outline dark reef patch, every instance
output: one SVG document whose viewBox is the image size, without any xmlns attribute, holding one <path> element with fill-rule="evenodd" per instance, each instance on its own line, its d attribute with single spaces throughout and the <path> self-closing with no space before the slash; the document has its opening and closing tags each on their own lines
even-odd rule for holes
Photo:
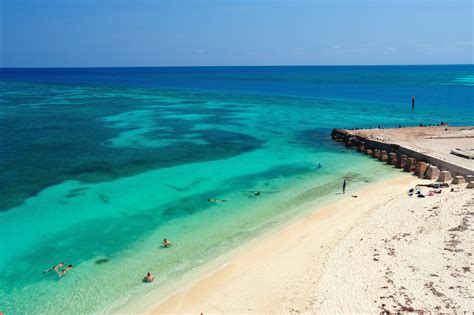
<svg viewBox="0 0 474 315">
<path fill-rule="evenodd" d="M 313 148 L 316 150 L 320 151 L 323 146 L 324 150 L 328 150 L 332 149 L 341 148 L 333 142 L 331 138 L 331 128 L 316 128 L 312 129 L 305 130 L 298 134 L 295 140 L 300 143 L 301 143 L 309 148 Z"/>
<path fill-rule="evenodd" d="M 89 187 L 81 187 L 74 189 L 70 190 L 70 193 L 75 193 L 82 192 L 89 189 Z"/>
<path fill-rule="evenodd" d="M 102 85 L 25 83 L 21 82 L 0 84 L 0 94 L 4 93 L 2 107 L 9 107 L 2 119 L 0 130 L 2 137 L 0 148 L 0 211 L 21 205 L 25 200 L 48 187 L 70 179 L 90 183 L 106 181 L 143 172 L 153 168 L 169 167 L 192 162 L 200 162 L 227 158 L 259 148 L 264 142 L 246 134 L 215 129 L 194 130 L 196 123 L 211 123 L 215 125 L 225 125 L 242 126 L 242 122 L 232 115 L 244 111 L 236 106 L 209 108 L 205 106 L 208 96 L 189 94 L 190 100 L 183 100 L 180 107 L 160 101 L 153 89 L 113 87 Z M 166 127 L 166 131 L 153 131 L 143 135 L 151 140 L 162 139 L 172 139 L 180 141 L 163 147 L 125 147 L 111 146 L 110 140 L 116 137 L 123 131 L 135 129 L 133 124 L 118 128 L 103 121 L 102 118 L 143 109 L 150 111 L 148 118 L 161 127 Z M 185 119 L 163 118 L 161 113 L 163 109 L 175 115 L 186 114 L 205 114 L 201 120 L 191 121 Z M 78 196 L 86 187 L 71 192 L 65 197 L 72 198 Z M 194 139 L 204 141 L 197 143 L 183 137 L 188 134 L 198 135 Z M 153 94 L 155 99 L 142 97 Z M 142 127 L 139 121 L 136 128 Z M 159 104 L 160 108 L 151 107 Z M 79 87 L 81 92 L 77 93 Z"/>
<path fill-rule="evenodd" d="M 109 203 L 109 198 L 105 195 L 101 193 L 96 194 L 98 195 L 99 199 L 102 203 L 107 204 Z"/>
<path fill-rule="evenodd" d="M 83 195 L 83 193 L 68 193 L 70 194 L 66 194 L 65 197 L 68 198 L 72 198 Z"/>
<path fill-rule="evenodd" d="M 95 261 L 95 263 L 100 265 L 101 264 L 107 263 L 109 260 L 108 258 L 101 258 L 103 259 L 99 259 Z"/>
</svg>

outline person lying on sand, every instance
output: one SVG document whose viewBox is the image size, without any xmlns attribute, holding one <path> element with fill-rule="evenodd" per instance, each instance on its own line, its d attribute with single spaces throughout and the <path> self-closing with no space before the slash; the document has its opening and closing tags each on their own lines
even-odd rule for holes
<svg viewBox="0 0 474 315">
<path fill-rule="evenodd" d="M 164 248 L 170 247 L 172 244 L 169 240 L 165 238 L 162 243 Z"/>
<path fill-rule="evenodd" d="M 154 280 L 154 276 L 149 272 L 148 271 L 145 277 L 144 276 L 144 281 L 147 282 L 152 282 Z"/>
<path fill-rule="evenodd" d="M 49 269 L 43 271 L 43 274 L 45 274 L 49 272 L 54 270 L 54 271 L 58 272 L 59 268 L 62 268 L 63 267 L 65 263 L 63 262 L 62 262 L 58 264 L 57 265 L 52 267 Z"/>
<path fill-rule="evenodd" d="M 207 200 L 210 202 L 216 202 L 214 203 L 222 202 L 226 202 L 226 200 L 222 199 L 217 199 L 211 198 Z"/>
<path fill-rule="evenodd" d="M 71 263 L 66 269 L 62 270 L 62 271 L 60 274 L 57 270 L 58 275 L 61 277 L 63 276 L 68 272 L 73 269 L 73 267 Z"/>
</svg>

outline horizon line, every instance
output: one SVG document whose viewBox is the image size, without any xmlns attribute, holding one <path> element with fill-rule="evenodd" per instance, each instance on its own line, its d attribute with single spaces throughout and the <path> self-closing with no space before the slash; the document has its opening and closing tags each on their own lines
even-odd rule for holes
<svg viewBox="0 0 474 315">
<path fill-rule="evenodd" d="M 369 67 L 398 66 L 459 66 L 463 65 L 466 66 L 470 66 L 474 65 L 474 63 L 448 63 L 432 64 L 426 63 L 428 64 L 328 64 L 287 65 L 191 65 L 179 65 L 147 66 L 52 66 L 30 67 L 26 66 L 16 67 L 0 67 L 0 69 L 88 69 L 95 68 L 99 69 L 104 68 L 224 68 L 235 67 L 233 68 L 242 67 Z"/>
</svg>

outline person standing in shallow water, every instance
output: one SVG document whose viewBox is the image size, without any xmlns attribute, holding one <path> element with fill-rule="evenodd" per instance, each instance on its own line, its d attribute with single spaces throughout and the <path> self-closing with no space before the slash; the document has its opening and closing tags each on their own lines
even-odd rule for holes
<svg viewBox="0 0 474 315">
<path fill-rule="evenodd" d="M 345 194 L 345 191 L 347 183 L 345 179 L 344 179 L 342 187 L 343 194 Z"/>
<path fill-rule="evenodd" d="M 170 247 L 172 244 L 169 240 L 165 238 L 162 243 L 164 248 Z"/>
</svg>

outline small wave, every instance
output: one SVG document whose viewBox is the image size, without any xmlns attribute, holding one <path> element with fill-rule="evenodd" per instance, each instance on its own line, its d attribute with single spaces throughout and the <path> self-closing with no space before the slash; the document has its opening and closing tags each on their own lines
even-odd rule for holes
<svg viewBox="0 0 474 315">
<path fill-rule="evenodd" d="M 457 78 L 454 80 L 453 81 L 459 84 L 459 83 L 463 85 L 474 85 L 474 75 L 468 75 L 470 76 L 466 76 L 458 78 Z"/>
</svg>

